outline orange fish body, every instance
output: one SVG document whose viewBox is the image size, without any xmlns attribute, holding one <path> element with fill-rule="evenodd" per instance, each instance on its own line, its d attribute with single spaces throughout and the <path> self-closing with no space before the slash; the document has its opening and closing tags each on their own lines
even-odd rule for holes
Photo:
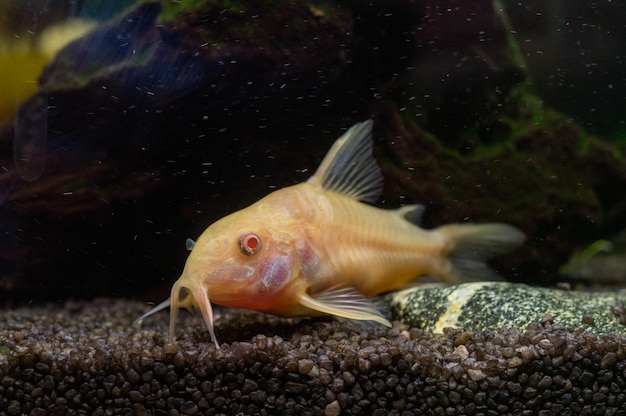
<svg viewBox="0 0 626 416">
<path fill-rule="evenodd" d="M 170 298 L 147 313 L 141 319 L 170 305 L 170 336 L 174 336 L 174 326 L 179 307 L 199 308 L 216 346 L 211 303 L 232 307 L 251 309 L 284 316 L 329 314 L 352 319 L 373 320 L 386 325 L 391 324 L 367 298 L 380 293 L 401 288 L 419 276 L 428 275 L 450 282 L 457 282 L 467 278 L 486 277 L 490 273 L 484 262 L 485 257 L 520 244 L 524 238 L 520 230 L 505 224 L 453 224 L 426 231 L 406 218 L 419 216 L 423 208 L 415 204 L 395 210 L 384 210 L 362 203 L 375 201 L 382 189 L 382 175 L 372 156 L 371 125 L 369 121 L 354 126 L 336 141 L 313 177 L 307 182 L 275 191 L 248 207 L 227 216 L 209 226 L 194 245 L 181 276 L 173 286 Z"/>
</svg>

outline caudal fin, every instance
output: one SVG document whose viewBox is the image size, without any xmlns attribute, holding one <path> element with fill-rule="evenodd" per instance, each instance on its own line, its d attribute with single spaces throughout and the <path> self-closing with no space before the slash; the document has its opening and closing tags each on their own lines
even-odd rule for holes
<svg viewBox="0 0 626 416">
<path fill-rule="evenodd" d="M 440 227 L 436 230 L 442 233 L 447 243 L 443 255 L 447 257 L 449 264 L 444 273 L 447 280 L 455 282 L 464 281 L 494 280 L 498 278 L 497 274 L 486 265 L 486 260 L 492 256 L 506 252 L 522 244 L 526 236 L 518 229 L 510 225 L 498 223 L 488 223 L 486 224 L 451 224 Z"/>
</svg>

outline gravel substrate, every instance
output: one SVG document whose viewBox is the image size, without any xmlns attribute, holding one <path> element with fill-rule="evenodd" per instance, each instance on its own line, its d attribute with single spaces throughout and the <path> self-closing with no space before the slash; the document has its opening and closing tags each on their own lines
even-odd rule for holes
<svg viewBox="0 0 626 416">
<path fill-rule="evenodd" d="M 554 414 L 569 415 L 626 415 L 626 336 L 608 334 L 602 337 L 550 323 L 529 325 L 525 331 L 505 330 L 499 332 L 451 330 L 435 335 L 395 323 L 391 329 L 323 319 L 286 320 L 254 313 L 218 309 L 217 335 L 222 349 L 216 350 L 199 318 L 182 312 L 177 327 L 178 342 L 170 342 L 166 339 L 168 314 L 160 313 L 139 325 L 132 320 L 149 307 L 136 301 L 103 299 L 0 311 L 0 415 L 87 414 L 170 414 L 258 414 L 337 415 L 341 414 L 516 415 Z"/>
</svg>

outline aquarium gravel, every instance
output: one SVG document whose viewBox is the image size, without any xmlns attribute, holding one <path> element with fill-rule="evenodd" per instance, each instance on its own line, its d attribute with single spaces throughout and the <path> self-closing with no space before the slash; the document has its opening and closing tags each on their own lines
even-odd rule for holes
<svg viewBox="0 0 626 416">
<path fill-rule="evenodd" d="M 199 317 L 183 313 L 179 319 L 176 343 L 167 340 L 168 313 L 162 312 L 139 324 L 132 321 L 149 307 L 139 301 L 100 299 L 2 310 L 0 318 L 0 415 L 102 414 L 173 415 L 183 414 L 306 415 L 372 414 L 487 415 L 585 414 L 626 415 L 626 337 L 617 335 L 598 336 L 545 321 L 529 325 L 525 330 L 479 331 L 447 330 L 442 334 L 432 334 L 394 322 L 393 328 L 326 319 L 282 319 L 256 313 L 217 309 L 216 333 L 222 349 L 215 349 Z"/>
</svg>

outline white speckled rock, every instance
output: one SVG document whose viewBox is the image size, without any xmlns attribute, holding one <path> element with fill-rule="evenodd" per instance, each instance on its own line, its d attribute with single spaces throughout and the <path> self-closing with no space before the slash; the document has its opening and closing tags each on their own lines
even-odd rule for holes
<svg viewBox="0 0 626 416">
<path fill-rule="evenodd" d="M 414 327 L 435 332 L 442 332 L 445 327 L 481 330 L 496 330 L 500 328 L 515 328 L 523 331 L 531 322 L 550 321 L 569 327 L 582 328 L 598 335 L 609 334 L 626 334 L 624 307 L 626 303 L 626 295 L 613 292 L 590 292 L 568 291 L 502 282 L 477 282 L 445 287 L 417 287 L 387 295 L 385 299 L 389 304 L 394 319 L 398 319 Z"/>
</svg>

